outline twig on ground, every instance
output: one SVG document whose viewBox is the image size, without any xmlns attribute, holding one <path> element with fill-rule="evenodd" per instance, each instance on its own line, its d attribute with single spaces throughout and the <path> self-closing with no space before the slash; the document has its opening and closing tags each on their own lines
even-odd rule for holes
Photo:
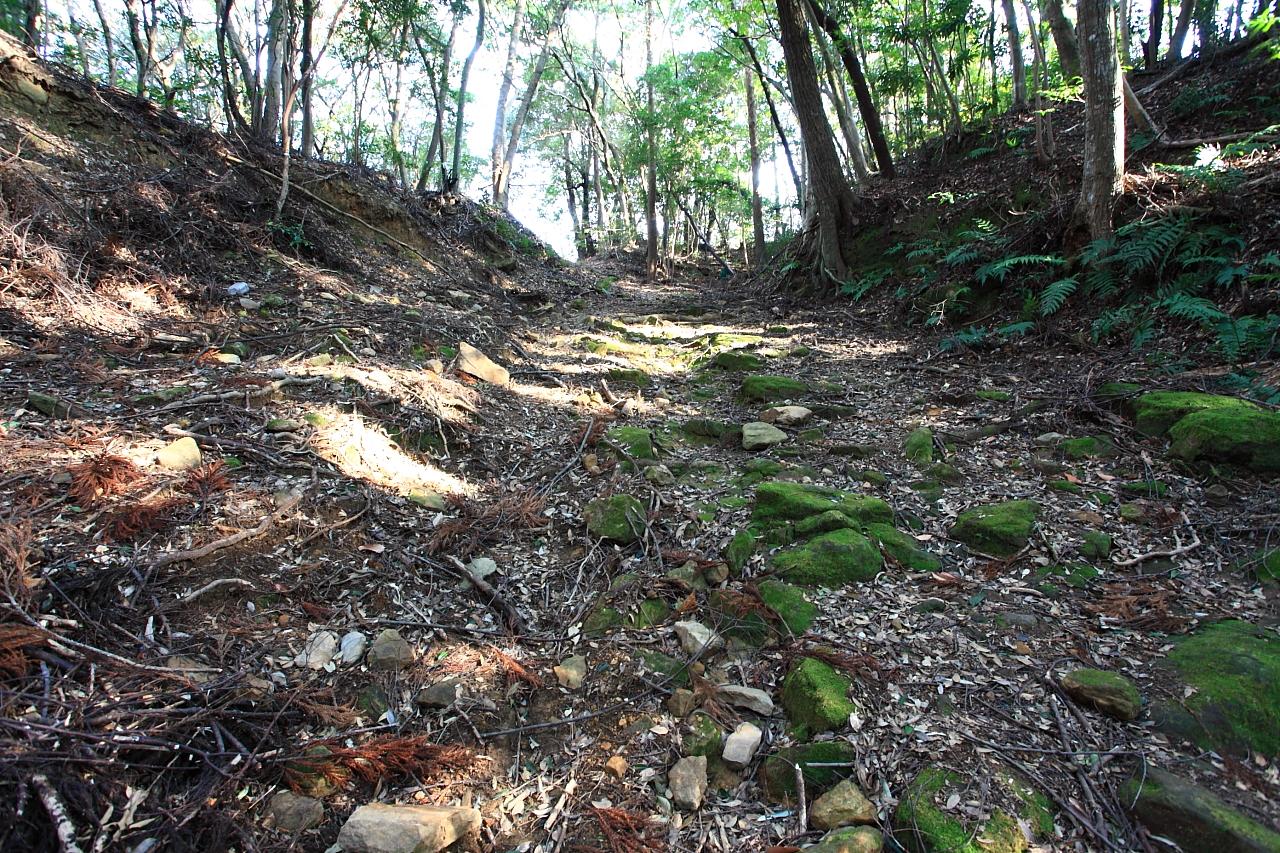
<svg viewBox="0 0 1280 853">
<path fill-rule="evenodd" d="M 53 823 L 62 853 L 83 853 L 76 839 L 76 829 L 55 789 L 45 774 L 35 774 L 31 779 Z"/>
<path fill-rule="evenodd" d="M 274 511 L 253 528 L 245 529 L 231 535 L 197 548 L 160 555 L 152 564 L 152 568 L 161 568 L 174 563 L 198 560 L 218 551 L 263 534 L 273 527 L 275 523 L 295 508 L 302 499 L 302 495 L 296 493 L 291 495 Z"/>
</svg>

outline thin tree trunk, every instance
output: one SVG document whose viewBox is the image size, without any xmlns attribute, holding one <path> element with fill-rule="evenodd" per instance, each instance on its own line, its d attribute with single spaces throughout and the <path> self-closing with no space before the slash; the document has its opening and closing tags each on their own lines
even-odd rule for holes
<svg viewBox="0 0 1280 853">
<path fill-rule="evenodd" d="M 283 37 L 287 24 L 287 0 L 273 0 L 271 11 L 267 23 L 267 64 L 264 79 L 264 104 L 262 125 L 259 130 L 259 137 L 265 140 L 273 140 L 280 127 L 283 90 L 283 67 L 285 63 L 286 47 Z"/>
<path fill-rule="evenodd" d="M 825 32 L 818 26 L 815 13 L 809 3 L 805 2 L 804 7 L 822 58 L 823 71 L 827 81 L 829 92 L 829 98 L 835 110 L 845 143 L 845 147 L 856 178 L 859 183 L 865 183 L 870 176 L 861 148 L 857 133 L 845 104 L 840 95 L 835 64 L 832 59 Z"/>
<path fill-rule="evenodd" d="M 461 75 L 456 105 L 454 145 L 451 170 L 446 180 L 445 190 L 451 192 L 456 191 L 460 180 L 461 155 L 465 130 L 464 111 L 470 73 L 473 62 L 483 43 L 486 19 L 486 0 L 477 0 L 478 14 L 475 40 L 471 50 L 465 59 Z"/>
<path fill-rule="evenodd" d="M 585 251 L 582 239 L 582 225 L 578 212 L 573 174 L 569 133 L 562 135 L 564 166 L 564 176 L 568 210 L 570 215 L 573 229 L 575 247 L 580 255 Z"/>
<path fill-rule="evenodd" d="M 435 115 L 432 134 L 417 185 L 417 192 L 425 191 L 434 170 L 437 154 L 444 162 L 444 116 L 447 102 L 448 82 L 451 69 L 452 53 L 460 23 L 460 13 L 454 12 L 449 37 L 441 54 L 439 74 L 432 83 L 435 97 Z M 420 32 L 415 28 L 414 35 L 419 51 L 425 62 L 430 55 L 421 39 Z"/>
<path fill-rule="evenodd" d="M 44 7 L 41 0 L 23 0 L 23 19 L 22 42 L 38 53 L 41 46 L 44 26 Z"/>
<path fill-rule="evenodd" d="M 1159 50 L 1162 37 L 1162 30 L 1165 13 L 1165 5 L 1164 0 L 1151 0 L 1149 20 L 1149 36 L 1145 46 L 1145 66 L 1149 71 L 1159 62 Z"/>
<path fill-rule="evenodd" d="M 1057 51 L 1059 62 L 1064 78 L 1070 79 L 1080 77 L 1082 73 L 1080 50 L 1074 34 L 1074 29 L 1063 9 L 1062 0 L 1040 0 L 1041 16 L 1048 21 L 1050 29 Z"/>
<path fill-rule="evenodd" d="M 761 82 L 761 87 L 775 132 L 782 147 L 797 194 L 797 199 L 801 199 L 803 195 L 803 185 L 795 163 L 791 148 L 754 46 L 749 39 L 735 31 L 731 30 L 743 46 Z"/>
<path fill-rule="evenodd" d="M 648 73 L 652 68 L 652 38 L 653 0 L 646 0 L 645 34 L 646 68 L 646 96 L 647 101 L 646 130 L 647 161 L 646 192 L 646 275 L 651 282 L 656 279 L 658 271 L 658 246 L 656 162 L 657 152 L 654 126 L 655 118 L 655 97 L 652 76 Z"/>
<path fill-rule="evenodd" d="M 95 9 L 102 31 L 107 65 L 108 83 L 113 88 L 118 85 L 117 67 L 111 28 L 109 21 L 102 4 L 102 0 L 93 0 Z"/>
<path fill-rule="evenodd" d="M 751 258 L 753 263 L 757 268 L 763 266 L 764 259 L 765 237 L 761 196 L 759 191 L 760 181 L 760 159 L 758 139 L 757 117 L 753 81 L 754 71 L 748 67 L 743 68 L 748 124 L 748 133 L 751 177 L 751 207 L 753 242 Z"/>
<path fill-rule="evenodd" d="M 1084 167 L 1078 219 L 1086 225 L 1091 239 L 1102 239 L 1111 236 L 1113 207 L 1122 189 L 1124 162 L 1124 130 L 1122 73 L 1116 48 L 1115 9 L 1111 0 L 1078 0 L 1078 15 L 1085 102 Z"/>
<path fill-rule="evenodd" d="M 301 0 L 303 17 L 301 36 L 302 40 L 300 72 L 301 78 L 302 124 L 301 133 L 300 156 L 306 160 L 314 155 L 314 121 L 313 86 L 314 69 L 313 36 L 316 0 Z"/>
<path fill-rule="evenodd" d="M 1029 33 L 1033 51 L 1032 83 L 1035 114 L 1035 146 L 1037 161 L 1044 165 L 1051 163 L 1055 156 L 1055 144 L 1052 125 L 1052 111 L 1044 109 L 1042 92 L 1047 82 L 1046 59 L 1045 45 L 1041 37 L 1040 28 L 1035 18 L 1030 0 L 1024 0 L 1024 6 L 1029 25 Z"/>
<path fill-rule="evenodd" d="M 1013 0 L 1002 0 L 1006 21 L 1012 69 L 1013 95 L 1013 107 L 1015 111 L 1023 109 L 1027 106 L 1028 101 L 1025 68 L 1025 63 L 1022 50 L 1020 29 Z"/>
<path fill-rule="evenodd" d="M 503 182 L 502 177 L 507 136 L 506 123 L 506 113 L 507 101 L 513 86 L 517 54 L 525 16 L 526 0 L 516 0 L 501 82 L 499 87 L 492 138 L 491 155 L 491 178 L 490 183 L 493 203 L 505 209 L 507 204 L 501 199 Z"/>
<path fill-rule="evenodd" d="M 1180 6 L 1178 15 L 1172 35 L 1168 54 L 1172 59 L 1176 60 L 1181 58 L 1194 13 L 1197 0 L 1183 0 Z"/>
</svg>

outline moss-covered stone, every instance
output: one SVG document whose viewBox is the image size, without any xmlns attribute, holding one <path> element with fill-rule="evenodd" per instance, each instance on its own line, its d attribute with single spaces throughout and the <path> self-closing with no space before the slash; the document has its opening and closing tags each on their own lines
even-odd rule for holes
<svg viewBox="0 0 1280 853">
<path fill-rule="evenodd" d="M 799 588 L 775 579 L 766 579 L 757 585 L 759 600 L 735 590 L 725 589 L 713 590 L 708 596 L 708 604 L 716 619 L 716 623 L 721 634 L 753 646 L 758 646 L 790 636 L 800 636 L 811 626 L 817 614 L 817 607 L 807 599 Z"/>
<path fill-rule="evenodd" d="M 953 789 L 959 793 L 962 780 L 957 774 L 941 768 L 925 767 L 904 792 L 894 816 L 895 838 L 913 853 L 1024 853 L 1031 848 L 1016 819 L 1001 811 L 996 811 L 985 825 L 975 831 L 965 826 L 961 820 L 946 813 L 939 807 L 938 800 L 945 800 L 942 794 Z M 1024 816 L 1024 822 L 1038 833 L 1042 822 Z"/>
<path fill-rule="evenodd" d="M 882 550 L 900 564 L 914 571 L 937 571 L 941 566 L 940 559 L 918 547 L 912 539 L 892 526 L 881 523 L 873 523 L 865 526 L 865 533 L 879 544 Z"/>
<path fill-rule="evenodd" d="M 1092 559 L 1105 559 L 1109 556 L 1113 546 L 1113 541 L 1110 535 L 1100 531 L 1087 531 L 1084 535 L 1079 551 L 1082 556 Z"/>
<path fill-rule="evenodd" d="M 1059 593 L 1056 583 L 1060 582 L 1070 587 L 1077 588 L 1083 588 L 1100 575 L 1099 570 L 1092 566 L 1082 563 L 1064 565 L 1050 565 L 1036 570 L 1036 576 L 1040 581 L 1038 588 L 1047 595 L 1055 598 Z"/>
<path fill-rule="evenodd" d="M 1090 668 L 1080 668 L 1065 674 L 1061 680 L 1063 688 L 1074 700 L 1107 715 L 1123 721 L 1136 720 L 1141 711 L 1142 699 L 1137 689 L 1130 680 L 1116 673 Z"/>
<path fill-rule="evenodd" d="M 1203 459 L 1214 462 L 1223 462 L 1241 466 L 1258 473 L 1280 473 L 1280 414 L 1237 407 L 1205 410 L 1192 413 L 1181 419 L 1168 430 L 1172 442 L 1170 452 L 1175 456 L 1189 462 Z"/>
<path fill-rule="evenodd" d="M 664 623 L 670 615 L 672 608 L 663 599 L 651 598 L 640 602 L 635 613 L 630 616 L 629 623 L 636 628 L 650 628 Z"/>
<path fill-rule="evenodd" d="M 830 532 L 841 529 L 858 529 L 859 523 L 843 513 L 833 509 L 796 521 L 794 527 L 794 531 L 798 537 L 808 537 Z"/>
<path fill-rule="evenodd" d="M 1260 554 L 1255 571 L 1256 577 L 1265 583 L 1275 583 L 1280 582 L 1280 549 L 1274 549 Z"/>
<path fill-rule="evenodd" d="M 1134 405 L 1136 425 L 1139 431 L 1152 436 L 1162 436 L 1172 428 L 1176 423 L 1192 413 L 1210 411 L 1241 413 L 1264 411 L 1257 406 L 1239 398 L 1195 392 L 1158 391 L 1145 394 L 1137 398 Z"/>
<path fill-rule="evenodd" d="M 1152 834 L 1172 840 L 1184 851 L 1240 851 L 1244 853 L 1280 853 L 1280 835 L 1229 806 L 1210 791 L 1158 768 L 1148 767 L 1142 777 L 1131 779 L 1120 787 L 1119 798 L 1147 828 Z"/>
<path fill-rule="evenodd" d="M 1134 396 L 1141 391 L 1141 386 L 1137 383 L 1118 381 L 1100 384 L 1094 392 L 1094 398 L 1100 401 L 1111 401 Z"/>
<path fill-rule="evenodd" d="M 804 395 L 808 390 L 806 383 L 792 378 L 765 374 L 759 374 L 745 377 L 742 382 L 741 389 L 742 395 L 748 399 L 767 402 L 791 399 L 796 399 Z"/>
<path fill-rule="evenodd" d="M 695 438 L 711 439 L 716 442 L 735 445 L 741 442 L 741 425 L 705 418 L 694 418 L 685 422 L 680 428 L 685 435 Z"/>
<path fill-rule="evenodd" d="M 673 685 L 684 686 L 689 683 L 689 675 L 687 665 L 682 661 L 658 651 L 640 651 L 640 659 L 650 671 L 668 677 Z"/>
<path fill-rule="evenodd" d="M 644 388 L 651 385 L 652 381 L 650 377 L 644 370 L 637 368 L 613 368 L 608 371 L 607 376 L 610 382 Z"/>
<path fill-rule="evenodd" d="M 736 533 L 724 550 L 724 559 L 734 573 L 739 573 L 755 553 L 757 548 L 757 541 L 755 535 L 748 529 L 743 529 Z"/>
<path fill-rule="evenodd" d="M 936 482 L 945 483 L 958 483 L 963 481 L 964 477 L 963 473 L 953 465 L 945 462 L 936 462 L 928 467 L 925 472 L 929 477 Z"/>
<path fill-rule="evenodd" d="M 1064 440 L 1058 447 L 1067 458 L 1074 460 L 1108 457 L 1114 455 L 1115 451 L 1114 445 L 1108 438 L 1089 436 Z"/>
<path fill-rule="evenodd" d="M 815 658 L 804 657 L 797 661 L 783 681 L 780 699 L 797 737 L 804 738 L 821 732 L 839 729 L 847 725 L 848 717 L 856 708 L 848 698 L 851 681 L 829 665 Z"/>
<path fill-rule="evenodd" d="M 774 558 L 773 565 L 788 581 L 804 585 L 835 587 L 872 580 L 883 566 L 882 556 L 863 534 L 853 529 L 842 529 L 827 533 L 778 553 Z"/>
<path fill-rule="evenodd" d="M 1280 640 L 1274 632 L 1242 621 L 1228 620 L 1209 625 L 1190 636 L 1176 640 L 1167 662 L 1185 683 L 1194 689 L 1194 693 L 1179 701 L 1168 701 L 1153 705 L 1152 716 L 1160 728 L 1170 734 L 1193 742 L 1205 748 L 1238 753 L 1247 749 L 1269 757 L 1280 753 Z"/>
<path fill-rule="evenodd" d="M 799 765 L 805 784 L 806 795 L 816 797 L 838 783 L 847 773 L 847 768 L 815 765 L 827 765 L 854 762 L 856 755 L 853 746 L 846 741 L 836 740 L 803 744 L 781 750 L 765 759 L 761 766 L 760 777 L 762 788 L 769 801 L 777 803 L 790 803 L 796 796 L 795 767 Z"/>
<path fill-rule="evenodd" d="M 637 427 L 625 426 L 619 426 L 608 430 L 605 437 L 611 444 L 621 449 L 632 459 L 657 460 L 657 455 L 652 434 L 649 430 Z"/>
<path fill-rule="evenodd" d="M 858 479 L 867 484 L 876 487 L 880 487 L 886 485 L 888 481 L 887 475 L 873 470 L 864 470 L 857 473 Z"/>
<path fill-rule="evenodd" d="M 834 509 L 860 523 L 892 523 L 893 513 L 888 504 L 880 499 L 813 485 L 779 481 L 761 483 L 756 492 L 756 506 L 752 517 L 753 521 L 767 528 L 781 523 L 799 521 Z"/>
<path fill-rule="evenodd" d="M 904 453 L 907 459 L 918 467 L 926 467 L 933 462 L 933 443 L 934 437 L 932 431 L 927 427 L 919 427 L 910 433 L 904 444 Z"/>
<path fill-rule="evenodd" d="M 982 553 L 998 556 L 1012 556 L 1025 546 L 1033 530 L 1039 506 L 1036 502 L 1027 500 L 1014 500 L 991 505 L 974 507 L 960 514 L 950 530 L 951 537 Z"/>
<path fill-rule="evenodd" d="M 718 353 L 712 358 L 710 363 L 717 368 L 730 371 L 742 371 L 759 370 L 765 365 L 765 359 L 758 354 L 741 350 L 730 350 Z"/>
<path fill-rule="evenodd" d="M 588 531 L 595 537 L 607 539 L 623 544 L 628 544 L 637 540 L 645 532 L 647 513 L 639 500 L 629 495 L 619 494 L 606 498 L 595 499 L 586 506 L 585 515 Z"/>
<path fill-rule="evenodd" d="M 1048 483 L 1049 487 L 1054 490 L 1064 492 L 1075 494 L 1079 494 L 1083 492 L 1083 488 L 1079 484 L 1064 480 L 1055 480 Z"/>
<path fill-rule="evenodd" d="M 976 396 L 981 399 L 994 402 L 1005 402 L 1011 399 L 1011 395 L 1005 391 L 994 389 L 980 389 L 975 392 Z"/>
<path fill-rule="evenodd" d="M 1169 488 L 1168 484 L 1159 480 L 1138 480 L 1121 483 L 1119 486 L 1120 490 L 1128 494 L 1144 497 L 1163 498 L 1168 494 Z"/>
<path fill-rule="evenodd" d="M 880 853 L 884 848 L 884 837 L 878 829 L 870 826 L 856 826 L 837 829 L 827 833 L 817 844 L 804 847 L 805 853 Z"/>
<path fill-rule="evenodd" d="M 711 760 L 719 759 L 723 752 L 723 741 L 725 732 L 711 717 L 704 713 L 699 713 L 694 715 L 690 725 L 690 731 L 684 738 L 684 754 L 692 756 L 703 756 Z"/>
<path fill-rule="evenodd" d="M 614 628 L 622 626 L 625 622 L 625 618 L 619 609 L 608 606 L 598 606 L 591 611 L 583 621 L 582 630 L 587 636 L 601 636 Z"/>
</svg>

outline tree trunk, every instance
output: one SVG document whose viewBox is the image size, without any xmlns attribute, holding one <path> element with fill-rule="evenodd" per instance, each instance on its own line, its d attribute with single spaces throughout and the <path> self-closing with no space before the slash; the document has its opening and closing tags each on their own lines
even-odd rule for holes
<svg viewBox="0 0 1280 853">
<path fill-rule="evenodd" d="M 259 129 L 259 137 L 264 140 L 274 140 L 280 127 L 283 89 L 283 68 L 286 61 L 286 45 L 284 41 L 284 35 L 287 25 L 287 0 L 273 0 L 267 24 L 266 40 L 267 46 L 267 64 L 264 79 L 264 103 L 262 123 Z"/>
<path fill-rule="evenodd" d="M 1151 0 L 1149 23 L 1150 32 L 1145 47 L 1145 66 L 1149 71 L 1159 62 L 1159 49 L 1162 38 L 1162 30 L 1165 12 L 1165 5 L 1164 0 Z"/>
<path fill-rule="evenodd" d="M 762 68 L 753 44 L 750 40 L 736 31 L 730 30 L 743 46 L 761 82 L 761 87 L 775 132 L 780 143 L 795 187 L 798 199 L 803 196 L 803 185 L 797 170 L 793 154 Z"/>
<path fill-rule="evenodd" d="M 44 10 L 42 0 L 23 0 L 23 22 L 22 41 L 29 47 L 38 52 L 41 46 L 42 33 L 43 29 Z"/>
<path fill-rule="evenodd" d="M 764 259 L 765 237 L 761 196 L 759 191 L 760 179 L 760 157 L 758 139 L 757 117 L 753 81 L 754 71 L 750 68 L 743 68 L 747 112 L 751 181 L 751 207 L 753 242 L 751 257 L 753 264 L 757 267 L 763 266 Z"/>
<path fill-rule="evenodd" d="M 844 140 L 849 160 L 854 170 L 855 177 L 859 183 L 865 183 L 869 177 L 867 166 L 858 137 L 845 102 L 841 97 L 837 77 L 837 69 L 832 59 L 825 32 L 817 24 L 816 16 L 810 4 L 805 2 L 808 21 L 814 32 L 814 37 L 817 42 L 829 91 L 829 99 L 834 107 Z"/>
<path fill-rule="evenodd" d="M 476 35 L 472 48 L 465 59 L 461 75 L 456 105 L 454 144 L 451 170 L 446 180 L 444 189 L 449 192 L 457 191 L 460 180 L 461 155 L 465 130 L 464 111 L 470 73 L 473 62 L 483 43 L 486 19 L 486 7 L 485 0 L 478 0 L 478 13 Z"/>
<path fill-rule="evenodd" d="M 1179 8 L 1179 12 L 1172 35 L 1168 54 L 1170 58 L 1176 60 L 1181 58 L 1194 13 L 1197 0 L 1183 0 Z"/>
<path fill-rule="evenodd" d="M 1055 157 L 1055 143 L 1052 124 L 1052 110 L 1044 109 L 1042 92 L 1047 84 L 1046 52 L 1040 28 L 1036 21 L 1030 0 L 1024 0 L 1024 8 L 1028 18 L 1030 39 L 1032 44 L 1034 61 L 1033 66 L 1032 85 L 1034 96 L 1035 120 L 1035 147 L 1037 160 L 1043 165 L 1048 165 Z"/>
<path fill-rule="evenodd" d="M 435 114 L 431 138 L 419 177 L 416 189 L 422 193 L 427 187 L 434 170 L 437 154 L 443 164 L 444 157 L 444 118 L 453 51 L 460 22 L 460 13 L 454 12 L 449 37 L 441 54 L 438 77 L 434 75 L 432 85 L 435 97 Z M 415 27 L 414 34 L 419 51 L 425 62 L 429 54 L 421 40 L 420 34 Z"/>
<path fill-rule="evenodd" d="M 649 281 L 655 280 L 658 272 L 658 246 L 656 162 L 657 152 L 654 126 L 655 118 L 655 97 L 652 76 L 646 73 L 652 69 L 652 36 L 653 0 L 647 0 L 645 24 L 646 78 L 647 113 L 645 122 L 646 127 L 647 165 L 646 188 L 646 275 Z"/>
<path fill-rule="evenodd" d="M 152 52 L 148 43 L 150 29 L 145 20 L 145 10 L 138 0 L 125 0 L 126 19 L 129 27 L 130 41 L 135 55 L 136 65 L 136 92 L 141 97 L 145 97 L 147 84 L 151 74 Z"/>
<path fill-rule="evenodd" d="M 507 134 L 506 125 L 506 106 L 512 87 L 518 48 L 525 15 L 526 0 L 516 0 L 505 62 L 498 93 L 491 147 L 491 191 L 494 204 L 506 209 L 505 200 L 500 199 L 502 192 L 502 175 Z"/>
<path fill-rule="evenodd" d="M 797 118 L 805 151 L 809 178 L 808 185 L 814 201 L 807 217 L 817 233 L 817 247 L 823 272 L 838 281 L 846 280 L 848 269 L 843 250 L 854 230 L 856 200 L 842 170 L 819 90 L 812 51 L 805 24 L 805 16 L 798 4 L 806 0 L 776 0 L 780 29 L 780 37 Z"/>
<path fill-rule="evenodd" d="M 102 31 L 107 65 L 108 85 L 115 88 L 118 84 L 117 68 L 111 28 L 109 21 L 102 4 L 102 0 L 94 0 L 94 6 Z"/>
<path fill-rule="evenodd" d="M 301 0 L 302 17 L 301 46 L 301 62 L 300 67 L 302 120 L 301 137 L 299 154 L 304 160 L 314 155 L 314 122 L 313 87 L 314 69 L 313 36 L 316 0 Z"/>
<path fill-rule="evenodd" d="M 1084 89 L 1085 114 L 1083 179 L 1077 219 L 1086 225 L 1091 239 L 1102 239 L 1111 236 L 1113 207 L 1122 189 L 1124 164 L 1124 129 L 1122 73 L 1116 48 L 1115 9 L 1111 0 L 1078 0 L 1078 17 Z"/>
<path fill-rule="evenodd" d="M 578 213 L 572 164 L 569 134 L 565 133 L 562 137 L 564 165 L 564 176 L 567 199 L 567 205 L 572 223 L 575 247 L 580 255 L 584 254 L 584 247 L 582 239 L 582 224 Z"/>
<path fill-rule="evenodd" d="M 1021 42 L 1021 35 L 1013 0 L 1002 0 L 1006 20 L 1012 70 L 1013 94 L 1013 107 L 1015 111 L 1023 109 L 1027 106 L 1028 100 L 1025 66 Z"/>
<path fill-rule="evenodd" d="M 853 86 L 863 124 L 872 147 L 881 175 L 886 178 L 894 178 L 896 173 L 880 117 L 859 57 L 852 44 L 843 35 L 838 22 L 826 12 L 817 0 L 809 0 L 809 4 L 820 25 L 828 34 L 836 46 Z"/>
<path fill-rule="evenodd" d="M 1048 21 L 1051 33 L 1057 50 L 1059 62 L 1064 78 L 1071 79 L 1082 75 L 1080 50 L 1074 34 L 1074 29 L 1063 9 L 1062 0 L 1040 0 L 1041 16 Z"/>
</svg>

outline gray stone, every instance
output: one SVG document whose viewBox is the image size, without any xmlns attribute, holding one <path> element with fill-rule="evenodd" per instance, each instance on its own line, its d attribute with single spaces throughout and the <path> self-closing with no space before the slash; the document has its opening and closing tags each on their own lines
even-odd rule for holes
<svg viewBox="0 0 1280 853">
<path fill-rule="evenodd" d="M 666 465 L 660 464 L 648 466 L 644 470 L 644 477 L 647 482 L 659 486 L 669 486 L 675 483 L 676 479 L 672 471 Z"/>
<path fill-rule="evenodd" d="M 723 647 L 724 641 L 716 632 L 696 621 L 682 621 L 674 623 L 673 627 L 685 652 L 692 656 L 714 652 Z"/>
<path fill-rule="evenodd" d="M 774 704 L 769 694 L 762 690 L 741 685 L 723 685 L 717 688 L 716 695 L 717 699 L 733 706 L 747 709 L 763 716 L 771 716 L 774 710 Z"/>
<path fill-rule="evenodd" d="M 159 451 L 156 456 L 157 463 L 162 467 L 168 470 L 189 470 L 197 467 L 201 464 L 202 458 L 200 449 L 194 438 L 188 437 L 183 437 L 172 442 Z"/>
<path fill-rule="evenodd" d="M 845 779 L 814 801 L 810 811 L 811 822 L 815 828 L 828 830 L 846 826 L 871 824 L 876 822 L 878 815 L 874 805 L 852 781 Z"/>
<path fill-rule="evenodd" d="M 368 646 L 368 639 L 360 631 L 350 631 L 342 636 L 339 646 L 338 659 L 341 664 L 355 664 L 363 657 Z"/>
<path fill-rule="evenodd" d="M 319 631 L 310 636 L 301 652 L 295 658 L 295 665 L 300 667 L 305 666 L 314 670 L 321 670 L 332 661 L 339 648 L 339 640 L 336 634 L 330 631 Z"/>
<path fill-rule="evenodd" d="M 799 426 L 809 421 L 813 415 L 813 411 L 803 406 L 795 405 L 786 405 L 765 409 L 760 415 L 760 421 L 785 426 Z"/>
<path fill-rule="evenodd" d="M 678 808 L 685 810 L 695 810 L 700 807 L 708 785 L 707 768 L 707 757 L 699 755 L 682 758 L 674 764 L 668 773 L 668 781 L 673 801 Z"/>
<path fill-rule="evenodd" d="M 553 667 L 553 671 L 560 685 L 568 689 L 575 690 L 581 686 L 585 678 L 587 670 L 587 662 L 585 657 L 581 655 L 574 655 L 563 660 L 560 665 Z"/>
<path fill-rule="evenodd" d="M 394 629 L 383 629 L 375 638 L 367 656 L 368 665 L 375 669 L 395 670 L 402 669 L 415 661 L 415 654 L 413 649 L 407 641 Z"/>
<path fill-rule="evenodd" d="M 1007 612 L 1001 614 L 999 618 L 1009 625 L 1025 629 L 1031 629 L 1039 626 L 1039 618 L 1035 614 L 1019 612 Z"/>
<path fill-rule="evenodd" d="M 722 758 L 730 767 L 739 768 L 744 767 L 750 763 L 761 743 L 763 735 L 761 729 L 749 722 L 744 722 L 739 724 L 724 742 Z"/>
<path fill-rule="evenodd" d="M 437 853 L 470 833 L 478 831 L 481 820 L 480 814 L 476 809 L 412 805 L 368 804 L 355 810 L 341 829 L 337 841 L 345 853 Z"/>
<path fill-rule="evenodd" d="M 462 682 L 457 679 L 448 679 L 433 684 L 419 691 L 415 697 L 414 702 L 423 707 L 443 709 L 451 707 L 461 694 L 463 687 Z"/>
<path fill-rule="evenodd" d="M 765 449 L 780 444 L 786 440 L 787 436 L 785 432 L 770 424 L 760 421 L 745 423 L 742 428 L 742 447 L 747 451 Z"/>
<path fill-rule="evenodd" d="M 498 567 L 497 563 L 489 557 L 474 557 L 467 565 L 467 569 L 473 578 L 484 581 L 489 575 L 497 573 Z"/>
<path fill-rule="evenodd" d="M 505 385 L 509 380 L 509 371 L 494 362 L 482 352 L 465 341 L 459 344 L 457 365 L 458 369 L 481 380 L 494 384 Z"/>
<path fill-rule="evenodd" d="M 320 824 L 324 818 L 324 807 L 319 799 L 296 794 L 290 791 L 280 791 L 273 796 L 268 806 L 265 821 L 267 825 L 287 833 L 298 834 Z"/>
</svg>

